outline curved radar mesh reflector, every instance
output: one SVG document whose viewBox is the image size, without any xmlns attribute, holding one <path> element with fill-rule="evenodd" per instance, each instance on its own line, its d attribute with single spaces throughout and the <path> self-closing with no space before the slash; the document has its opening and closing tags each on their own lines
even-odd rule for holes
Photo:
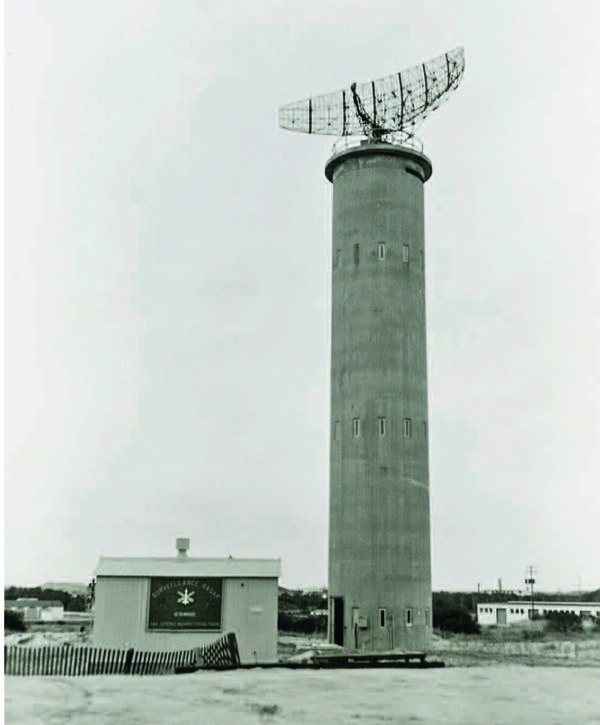
<svg viewBox="0 0 600 725">
<path fill-rule="evenodd" d="M 285 105 L 279 109 L 279 125 L 285 129 L 305 133 L 341 136 L 364 135 L 375 138 L 398 132 L 410 138 L 428 115 L 439 107 L 458 86 L 464 73 L 465 65 L 464 49 L 459 47 L 422 64 L 380 79 L 361 84 L 354 83 L 350 88 L 306 99 Z"/>
</svg>

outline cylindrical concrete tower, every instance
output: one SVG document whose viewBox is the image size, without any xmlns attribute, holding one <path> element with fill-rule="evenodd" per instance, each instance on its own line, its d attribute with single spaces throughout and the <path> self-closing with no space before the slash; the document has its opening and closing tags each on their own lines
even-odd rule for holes
<svg viewBox="0 0 600 725">
<path fill-rule="evenodd" d="M 426 651 L 431 627 L 431 590 L 427 390 L 424 257 L 424 183 L 431 177 L 432 167 L 426 156 L 410 148 L 383 142 L 366 141 L 335 154 L 328 160 L 325 173 L 333 185 L 333 240 L 329 578 L 330 613 L 329 640 L 348 648 L 380 651 L 399 647 L 412 651 Z"/>
</svg>

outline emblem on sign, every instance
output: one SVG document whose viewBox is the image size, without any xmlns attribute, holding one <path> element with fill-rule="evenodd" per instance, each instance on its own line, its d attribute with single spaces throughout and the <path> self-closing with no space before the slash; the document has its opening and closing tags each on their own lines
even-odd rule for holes
<svg viewBox="0 0 600 725">
<path fill-rule="evenodd" d="M 194 602 L 193 596 L 195 592 L 188 592 L 187 588 L 183 591 L 185 592 L 177 591 L 178 597 L 177 603 L 185 606 L 190 604 Z"/>
</svg>

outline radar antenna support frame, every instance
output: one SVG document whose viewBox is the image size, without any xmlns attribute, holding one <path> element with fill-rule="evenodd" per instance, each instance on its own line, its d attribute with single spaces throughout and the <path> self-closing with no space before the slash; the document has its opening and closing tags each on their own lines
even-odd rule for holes
<svg viewBox="0 0 600 725">
<path fill-rule="evenodd" d="M 350 87 L 356 112 L 361 124 L 364 134 L 369 138 L 375 140 L 380 140 L 386 131 L 376 122 L 376 116 L 372 119 L 365 109 L 361 99 L 356 89 L 358 83 L 354 82 Z M 372 83 L 373 101 L 374 109 L 376 109 L 375 92 L 374 83 Z"/>
</svg>

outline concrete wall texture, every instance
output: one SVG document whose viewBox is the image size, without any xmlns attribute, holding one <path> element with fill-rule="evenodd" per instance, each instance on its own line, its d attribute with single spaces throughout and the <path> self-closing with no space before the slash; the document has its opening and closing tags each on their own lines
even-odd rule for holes
<svg viewBox="0 0 600 725">
<path fill-rule="evenodd" d="M 431 589 L 427 390 L 424 257 L 424 184 L 433 170 L 427 157 L 408 148 L 379 143 L 366 142 L 332 156 L 326 164 L 326 175 L 333 185 L 333 227 L 329 582 L 330 608 L 330 640 L 351 648 L 379 651 L 399 647 L 409 650 L 426 651 L 431 629 Z"/>
</svg>

